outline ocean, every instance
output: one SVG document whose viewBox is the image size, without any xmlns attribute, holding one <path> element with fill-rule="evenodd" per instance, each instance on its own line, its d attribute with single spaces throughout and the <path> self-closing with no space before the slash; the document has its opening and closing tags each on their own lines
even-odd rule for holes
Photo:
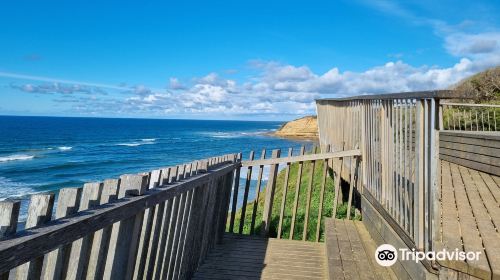
<svg viewBox="0 0 500 280">
<path fill-rule="evenodd" d="M 100 181 L 110 178 L 116 178 L 122 174 L 143 172 L 159 168 L 224 154 L 243 152 L 243 159 L 247 158 L 251 150 L 256 150 L 256 156 L 260 156 L 261 148 L 267 148 L 269 157 L 272 149 L 280 148 L 284 151 L 290 147 L 298 148 L 302 145 L 311 146 L 314 142 L 303 140 L 293 140 L 274 137 L 267 134 L 280 126 L 283 122 L 223 121 L 196 120 L 144 119 L 79 118 L 0 116 L 0 200 L 12 197 L 27 200 L 32 193 L 57 190 L 61 188 L 81 186 L 86 182 Z M 21 213 L 25 213 L 28 204 L 23 201 Z M 246 175 L 242 171 L 241 178 Z"/>
</svg>

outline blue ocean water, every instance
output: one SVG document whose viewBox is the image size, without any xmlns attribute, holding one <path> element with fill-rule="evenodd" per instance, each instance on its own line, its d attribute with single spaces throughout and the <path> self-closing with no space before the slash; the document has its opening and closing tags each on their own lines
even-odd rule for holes
<svg viewBox="0 0 500 280">
<path fill-rule="evenodd" d="M 281 122 L 221 121 L 193 120 L 125 119 L 93 118 L 26 117 L 10 116 L 0 116 L 0 199 L 14 196 L 26 199 L 28 194 L 36 192 L 56 190 L 65 187 L 81 186 L 86 182 L 98 181 L 109 178 L 117 178 L 120 174 L 143 172 L 162 167 L 178 164 L 222 154 L 242 152 L 245 159 L 251 150 L 259 150 L 255 155 L 260 155 L 260 149 L 267 148 L 270 156 L 271 149 L 293 147 L 298 148 L 302 145 L 312 145 L 309 141 L 292 140 L 273 137 L 265 134 L 281 126 Z"/>
</svg>

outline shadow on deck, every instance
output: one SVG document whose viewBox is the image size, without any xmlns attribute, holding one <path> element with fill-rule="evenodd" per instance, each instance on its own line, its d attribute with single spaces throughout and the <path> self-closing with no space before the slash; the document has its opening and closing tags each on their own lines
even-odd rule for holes
<svg viewBox="0 0 500 280">
<path fill-rule="evenodd" d="M 377 265 L 374 258 L 375 244 L 361 222 L 346 220 L 340 220 L 326 219 L 326 243 L 319 243 L 258 237 L 245 235 L 225 234 L 222 244 L 217 245 L 208 255 L 204 263 L 195 274 L 193 279 L 396 279 L 391 270 Z"/>
</svg>

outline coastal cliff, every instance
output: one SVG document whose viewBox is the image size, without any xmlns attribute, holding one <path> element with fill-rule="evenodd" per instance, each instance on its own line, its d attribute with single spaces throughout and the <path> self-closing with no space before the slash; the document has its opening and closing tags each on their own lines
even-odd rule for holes
<svg viewBox="0 0 500 280">
<path fill-rule="evenodd" d="M 317 116 L 306 116 L 301 118 L 288 122 L 282 125 L 273 135 L 283 137 L 302 138 L 318 138 L 318 131 Z"/>
</svg>

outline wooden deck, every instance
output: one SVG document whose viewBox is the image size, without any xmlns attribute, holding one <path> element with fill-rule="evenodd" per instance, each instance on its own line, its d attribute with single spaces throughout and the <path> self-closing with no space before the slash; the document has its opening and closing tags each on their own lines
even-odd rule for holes
<svg viewBox="0 0 500 280">
<path fill-rule="evenodd" d="M 363 223 L 359 221 L 332 219 L 325 219 L 327 253 L 328 261 L 329 279 L 341 280 L 342 279 L 398 279 L 391 269 L 383 267 L 377 264 L 374 257 L 376 248 L 375 242 L 371 238 Z"/>
<path fill-rule="evenodd" d="M 223 239 L 223 243 L 215 247 L 208 255 L 204 263 L 195 274 L 193 279 L 326 279 L 327 268 L 325 248 L 323 243 L 303 242 L 269 238 L 271 239 L 262 238 L 254 236 L 226 234 Z"/>
<path fill-rule="evenodd" d="M 450 250 L 481 252 L 479 260 L 467 262 L 463 261 L 453 261 L 439 262 L 442 266 L 483 279 L 500 279 L 500 235 L 498 231 L 500 224 L 500 177 L 492 175 L 442 160 L 441 164 L 440 223 L 437 246 L 437 250 L 445 249 Z"/>
<path fill-rule="evenodd" d="M 226 234 L 222 243 L 209 253 L 205 262 L 195 274 L 193 279 L 397 279 L 391 270 L 377 265 L 374 258 L 376 246 L 362 223 L 357 221 L 327 219 L 325 223 L 326 229 L 326 243 L 317 243 L 301 241 L 277 239 L 268 239 L 252 236 L 244 235 Z"/>
</svg>

